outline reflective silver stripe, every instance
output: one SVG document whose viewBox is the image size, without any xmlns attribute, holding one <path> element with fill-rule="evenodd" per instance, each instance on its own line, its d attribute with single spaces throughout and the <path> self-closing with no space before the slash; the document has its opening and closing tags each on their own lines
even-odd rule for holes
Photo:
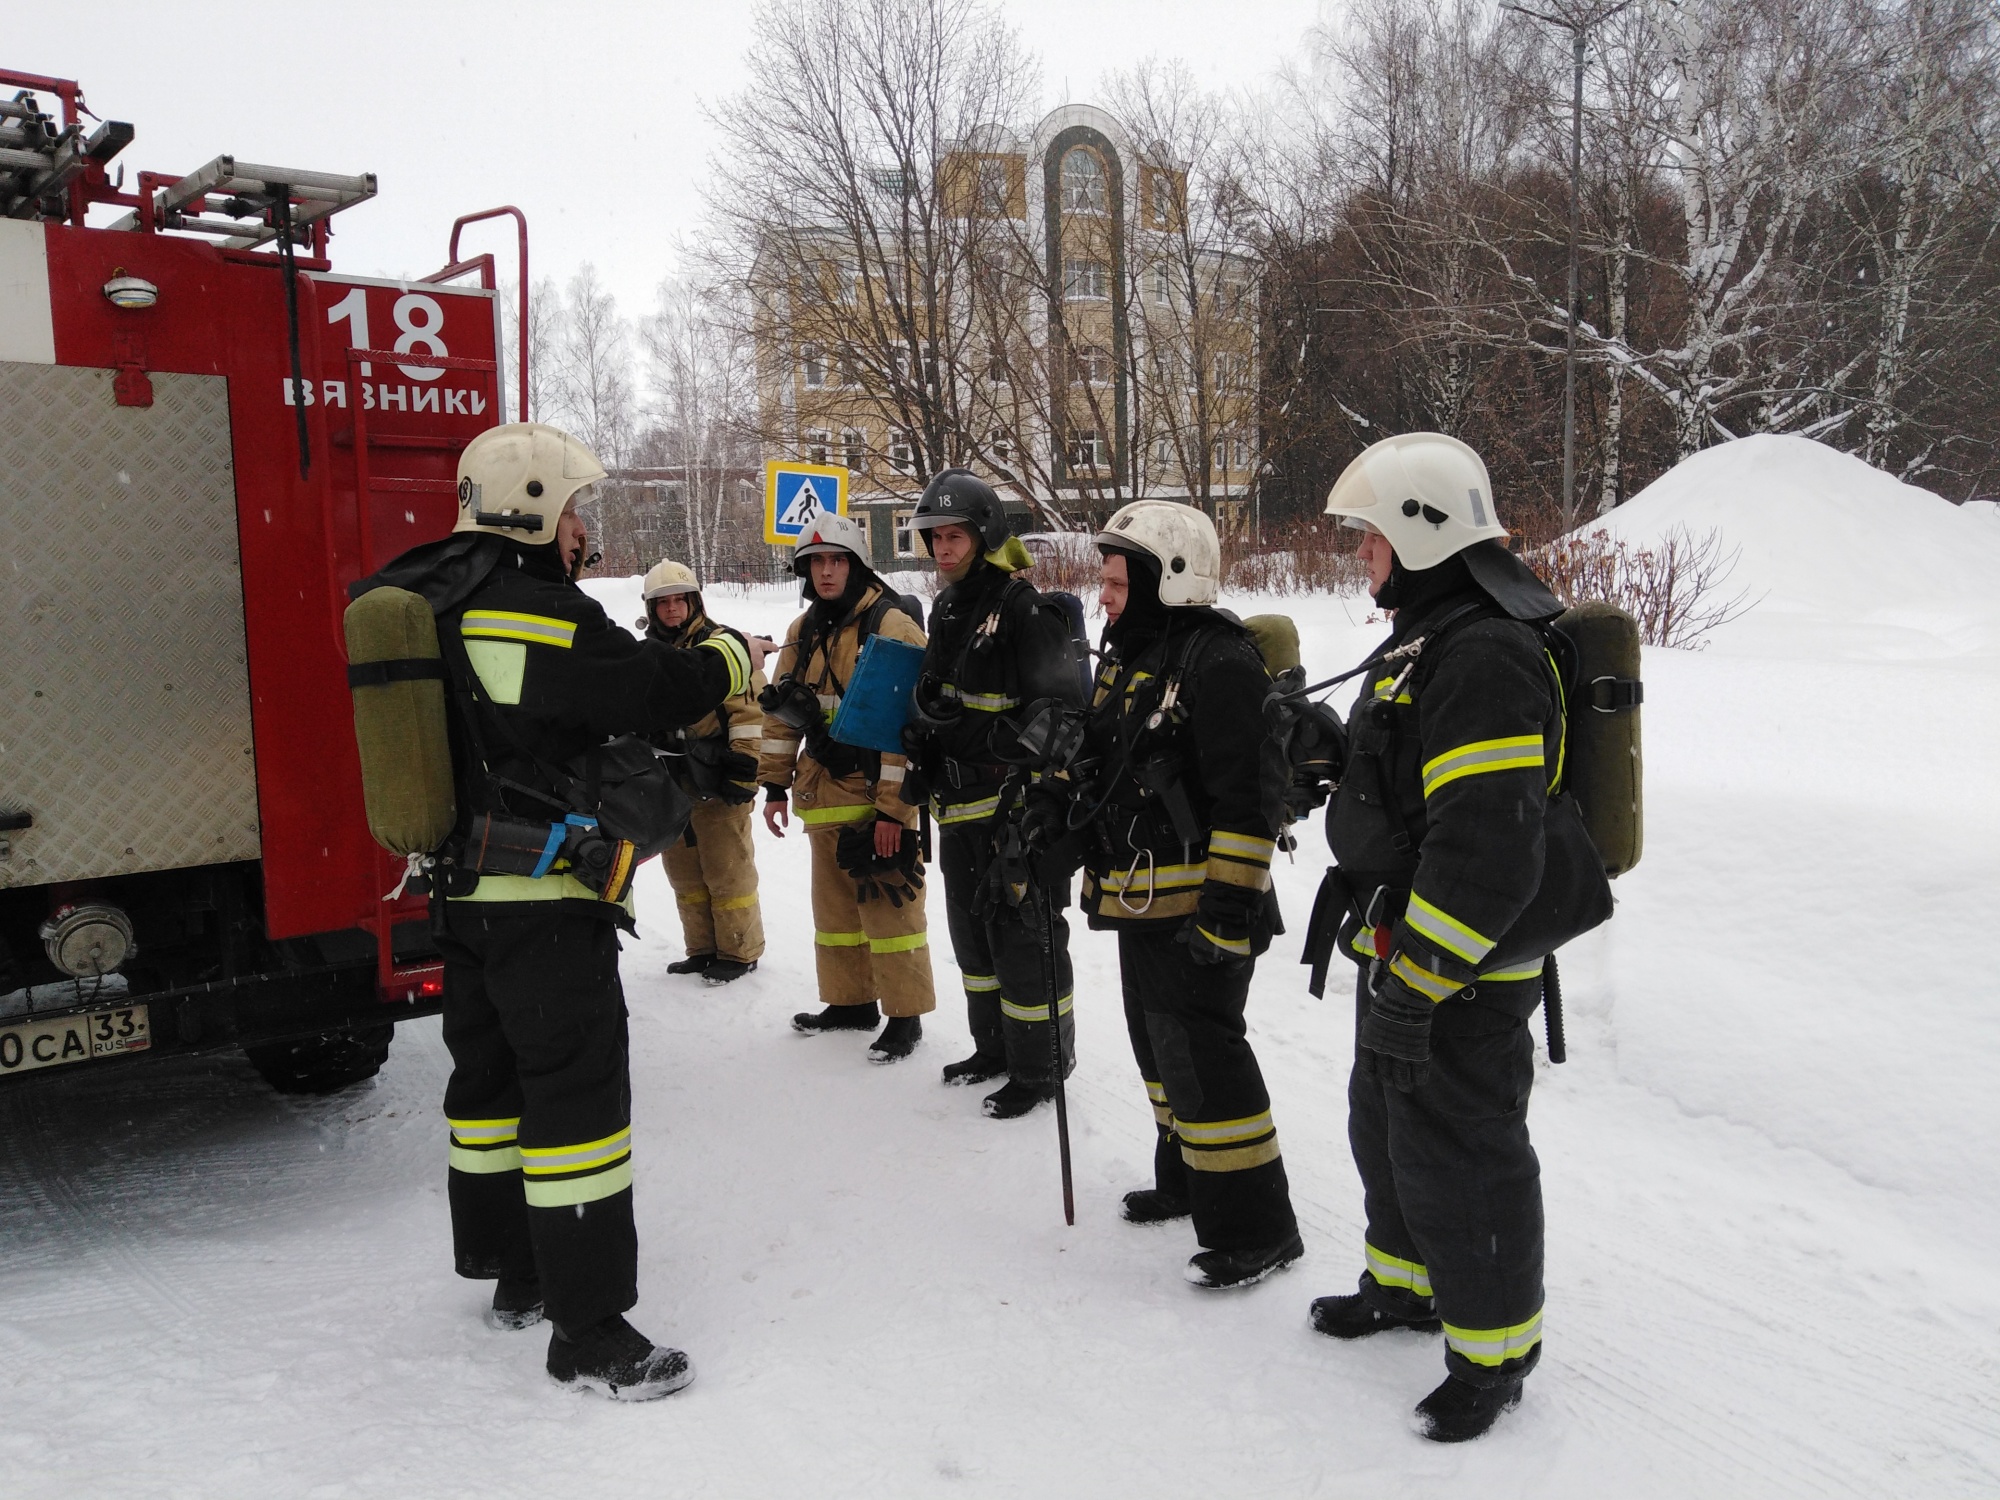
<svg viewBox="0 0 2000 1500">
<path fill-rule="evenodd" d="M 507 611 L 485 610 L 469 610 L 461 617 L 461 635 L 509 640 L 567 648 L 571 647 L 577 627 L 575 623 L 558 618 Z"/>
<path fill-rule="evenodd" d="M 748 651 L 734 637 L 724 633 L 719 633 L 698 644 L 700 648 L 716 650 L 727 662 L 730 675 L 729 697 L 739 696 L 747 689 L 752 671 Z"/>
<path fill-rule="evenodd" d="M 1475 742 L 1455 748 L 1427 762 L 1423 768 L 1423 794 L 1426 798 L 1446 783 L 1467 775 L 1521 768 L 1541 768 L 1544 764 L 1544 745 L 1541 735 L 1523 735 Z"/>
<path fill-rule="evenodd" d="M 1472 1363 L 1495 1368 L 1510 1359 L 1522 1358 L 1541 1340 L 1543 1315 L 1539 1310 L 1529 1320 L 1511 1327 L 1492 1329 L 1468 1329 L 1445 1323 L 1443 1329 L 1449 1347 Z"/>
<path fill-rule="evenodd" d="M 762 734 L 761 725 L 746 723 L 733 726 L 728 730 L 728 737 L 731 741 L 756 739 Z"/>
<path fill-rule="evenodd" d="M 467 1145 L 496 1144 L 516 1140 L 520 1120 L 516 1117 L 508 1119 L 486 1120 L 447 1120 L 450 1132 L 457 1141 Z"/>
<path fill-rule="evenodd" d="M 531 1175 L 572 1172 L 606 1165 L 631 1152 L 631 1132 L 628 1128 L 600 1140 L 573 1146 L 546 1148 L 522 1148 L 523 1168 Z"/>
<path fill-rule="evenodd" d="M 1048 1006 L 1017 1006 L 1005 996 L 1000 996 L 1000 1014 L 1011 1020 L 1025 1020 L 1030 1023 L 1048 1019 Z M 1063 996 L 1056 1003 L 1056 1015 L 1063 1016 L 1070 1014 L 1072 996 Z"/>
<path fill-rule="evenodd" d="M 1427 1269 L 1423 1264 L 1391 1255 L 1364 1241 L 1364 1251 L 1367 1270 L 1377 1283 L 1385 1287 L 1409 1290 L 1416 1295 L 1428 1298 L 1434 1294 Z"/>
<path fill-rule="evenodd" d="M 1270 1111 L 1265 1111 L 1257 1115 L 1236 1120 L 1211 1122 L 1192 1122 L 1176 1118 L 1176 1133 L 1184 1144 L 1200 1146 L 1222 1146 L 1239 1144 L 1273 1132 L 1275 1128 Z"/>
<path fill-rule="evenodd" d="M 962 986 L 968 993 L 985 993 L 999 990 L 1000 982 L 997 975 L 964 973 L 962 977 Z"/>
<path fill-rule="evenodd" d="M 1398 953 L 1389 966 L 1391 973 L 1415 991 L 1434 1001 L 1441 1001 L 1463 989 L 1463 985 L 1439 975 L 1414 963 L 1406 954 Z"/>
<path fill-rule="evenodd" d="M 1276 845 L 1274 840 L 1215 829 L 1209 834 L 1207 847 L 1210 854 L 1222 854 L 1252 862 L 1268 865 L 1273 857 Z"/>
<path fill-rule="evenodd" d="M 1000 800 L 999 795 L 977 801 L 949 805 L 940 804 L 937 815 L 939 824 L 948 824 L 976 820 L 993 816 L 997 812 Z"/>
<path fill-rule="evenodd" d="M 904 781 L 906 777 L 906 768 L 902 766 L 884 763 L 879 768 L 879 782 L 890 784 L 898 784 Z"/>
<path fill-rule="evenodd" d="M 1406 925 L 1439 947 L 1469 963 L 1477 964 L 1492 951 L 1495 943 L 1419 895 L 1413 892 L 1405 916 Z"/>
<path fill-rule="evenodd" d="M 1017 697 L 989 694 L 967 693 L 960 691 L 958 700 L 965 707 L 988 712 L 1000 712 L 1020 706 L 1020 701 Z"/>
<path fill-rule="evenodd" d="M 1512 969 L 1483 971 L 1478 977 L 1481 981 L 1498 982 L 1515 982 L 1537 978 L 1543 975 L 1546 959 L 1538 959 L 1531 965 Z"/>
<path fill-rule="evenodd" d="M 782 755 L 789 754 L 795 749 L 798 742 L 794 740 L 765 738 L 761 741 L 760 750 L 763 754 L 777 754 Z"/>
</svg>

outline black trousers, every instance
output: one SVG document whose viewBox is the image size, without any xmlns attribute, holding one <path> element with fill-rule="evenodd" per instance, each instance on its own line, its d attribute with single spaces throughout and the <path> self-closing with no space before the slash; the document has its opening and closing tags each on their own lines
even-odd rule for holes
<svg viewBox="0 0 2000 1500">
<path fill-rule="evenodd" d="M 1428 1078 L 1406 1094 L 1378 1075 L 1372 1054 L 1358 1048 L 1349 1086 L 1349 1138 L 1363 1187 L 1367 1224 L 1362 1294 L 1391 1315 L 1439 1317 L 1445 1325 L 1448 1370 L 1473 1384 L 1495 1385 L 1523 1376 L 1540 1359 L 1544 1247 L 1539 1165 L 1527 1131 L 1527 1104 L 1533 1080 L 1533 1044 L 1520 1012 L 1539 979 L 1496 986 L 1495 1007 L 1455 998 L 1438 1005 L 1433 1023 Z M 1368 1003 L 1365 975 L 1358 986 L 1357 1024 Z"/>
<path fill-rule="evenodd" d="M 1067 922 L 1060 911 L 1066 892 L 1049 900 L 1049 953 L 1044 955 L 1032 906 L 1013 907 L 998 899 L 979 900 L 993 859 L 994 824 L 988 819 L 941 826 L 938 861 L 944 876 L 948 928 L 966 992 L 969 1026 L 977 1053 L 1005 1058 L 1011 1079 L 1032 1086 L 1049 1086 L 1055 1076 L 1048 1014 L 1052 1000 L 1061 1019 L 1064 1060 L 1072 1072 L 1076 1056 Z M 1050 996 L 1048 975 L 1053 970 L 1056 995 Z"/>
<path fill-rule="evenodd" d="M 610 922 L 551 903 L 498 905 L 446 900 L 434 924 L 445 963 L 442 1031 L 454 1063 L 444 1102 L 452 1139 L 448 1187 L 457 1271 L 468 1278 L 539 1278 L 549 1319 L 566 1332 L 577 1332 L 635 1305 L 637 1248 L 633 1214 L 626 1012 L 617 969 L 618 937 Z"/>
<path fill-rule="evenodd" d="M 1160 1191 L 1189 1200 L 1198 1242 L 1208 1249 L 1260 1249 L 1280 1244 L 1298 1232 L 1265 1084 L 1246 1035 L 1244 1016 L 1254 959 L 1216 965 L 1195 964 L 1186 945 L 1174 940 L 1177 923 L 1164 922 L 1118 930 L 1124 1008 L 1132 1048 L 1156 1118 L 1155 1181 Z"/>
</svg>

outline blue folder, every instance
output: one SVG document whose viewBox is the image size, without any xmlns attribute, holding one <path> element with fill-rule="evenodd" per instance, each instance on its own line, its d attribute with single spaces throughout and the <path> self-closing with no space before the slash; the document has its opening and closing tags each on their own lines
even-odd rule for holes
<svg viewBox="0 0 2000 1500">
<path fill-rule="evenodd" d="M 833 739 L 846 744 L 883 752 L 902 753 L 901 730 L 912 714 L 912 696 L 924 655 L 922 648 L 881 635 L 872 635 L 864 642 L 855 671 L 829 729 Z"/>
</svg>

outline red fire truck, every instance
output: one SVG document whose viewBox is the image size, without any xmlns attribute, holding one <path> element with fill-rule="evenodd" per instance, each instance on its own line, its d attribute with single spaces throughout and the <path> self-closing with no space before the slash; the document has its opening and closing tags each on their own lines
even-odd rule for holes
<svg viewBox="0 0 2000 1500">
<path fill-rule="evenodd" d="M 456 455 L 476 432 L 506 419 L 494 258 L 457 259 L 460 219 L 445 269 L 409 284 L 334 274 L 327 255 L 330 218 L 375 196 L 376 179 L 216 159 L 190 173 L 110 172 L 134 128 L 92 116 L 76 83 L 0 70 L 0 522 L 6 537 L 0 665 L 0 1078 L 238 1046 L 278 1088 L 320 1092 L 374 1074 L 397 1021 L 437 1012 L 443 985 L 421 899 L 397 895 L 400 866 L 372 844 L 364 818 L 340 627 L 348 584 L 453 522 Z M 526 287 L 526 222 L 518 220 L 521 286 Z"/>
</svg>

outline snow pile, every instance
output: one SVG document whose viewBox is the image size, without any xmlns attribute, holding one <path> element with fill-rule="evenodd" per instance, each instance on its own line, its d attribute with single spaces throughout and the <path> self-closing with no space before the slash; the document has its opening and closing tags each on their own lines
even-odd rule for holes
<svg viewBox="0 0 2000 1500">
<path fill-rule="evenodd" d="M 1906 484 L 1850 455 L 1802 437 L 1759 435 L 1705 450 L 1676 466 L 1601 523 L 1603 531 L 1635 547 L 1650 547 L 1678 528 L 1696 538 L 1718 531 L 1726 551 L 1739 554 L 1722 593 L 1744 592 L 1759 614 L 1810 614 L 1892 625 L 1993 620 L 2000 567 L 2000 507 L 1982 504 L 1959 507 L 1931 492 Z"/>
</svg>

